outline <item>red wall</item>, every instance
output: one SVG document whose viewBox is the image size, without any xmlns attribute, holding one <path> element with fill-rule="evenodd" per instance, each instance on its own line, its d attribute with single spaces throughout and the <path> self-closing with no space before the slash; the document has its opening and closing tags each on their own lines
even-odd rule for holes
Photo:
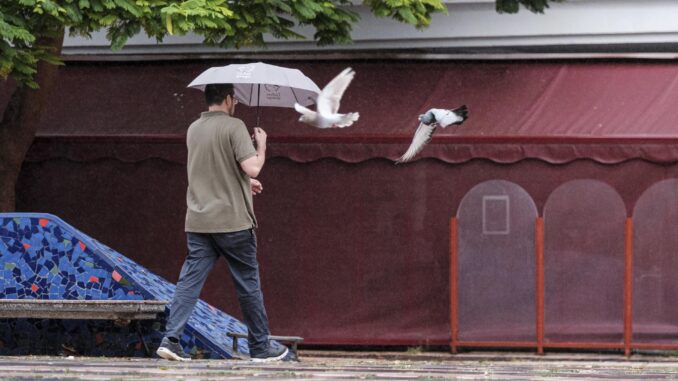
<svg viewBox="0 0 678 381">
<path fill-rule="evenodd" d="M 541 214 L 547 196 L 558 186 L 571 179 L 588 178 L 605 181 L 618 191 L 630 211 L 643 190 L 663 178 L 678 177 L 678 166 L 652 164 L 638 159 L 615 165 L 604 165 L 588 160 L 579 160 L 563 165 L 551 165 L 534 159 L 503 166 L 486 160 L 475 160 L 462 164 L 449 164 L 429 159 L 398 166 L 387 160 L 375 159 L 351 165 L 332 158 L 301 164 L 280 157 L 269 160 L 260 178 L 264 185 L 264 193 L 255 198 L 255 211 L 260 222 L 259 251 L 265 299 L 273 333 L 300 335 L 310 344 L 446 344 L 449 339 L 449 218 L 455 214 L 462 197 L 475 185 L 485 180 L 502 179 L 517 183 L 533 197 Z M 186 181 L 184 164 L 154 159 L 126 163 L 113 159 L 78 162 L 61 159 L 25 162 L 18 184 L 18 210 L 54 213 L 80 229 L 171 281 L 176 281 L 185 253 L 183 226 Z M 240 316 L 229 274 L 223 261 L 209 278 L 201 297 L 235 316 Z"/>
</svg>

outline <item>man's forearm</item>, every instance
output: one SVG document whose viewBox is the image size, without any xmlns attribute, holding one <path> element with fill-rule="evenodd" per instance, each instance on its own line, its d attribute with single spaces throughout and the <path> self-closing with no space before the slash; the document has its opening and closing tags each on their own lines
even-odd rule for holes
<svg viewBox="0 0 678 381">
<path fill-rule="evenodd" d="M 242 162 L 240 165 L 242 169 L 248 176 L 252 178 L 256 178 L 259 174 L 263 167 L 265 162 L 265 154 L 266 150 L 265 146 L 263 147 L 257 147 L 256 151 L 256 155 L 249 158 Z"/>
<path fill-rule="evenodd" d="M 257 152 L 258 166 L 260 171 L 262 169 L 265 163 L 266 146 L 258 146 L 256 150 Z"/>
<path fill-rule="evenodd" d="M 252 162 L 251 163 L 250 170 L 245 169 L 246 173 L 251 177 L 257 177 L 259 173 L 263 167 L 265 162 L 266 144 L 266 134 L 264 130 L 258 127 L 254 127 L 254 133 L 253 138 L 256 144 L 256 157 L 248 160 Z"/>
</svg>

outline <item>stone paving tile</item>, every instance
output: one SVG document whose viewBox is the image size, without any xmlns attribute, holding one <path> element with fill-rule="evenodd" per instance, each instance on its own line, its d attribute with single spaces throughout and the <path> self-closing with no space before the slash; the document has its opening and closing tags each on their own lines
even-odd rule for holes
<svg viewBox="0 0 678 381">
<path fill-rule="evenodd" d="M 426 381 L 449 380 L 667 380 L 678 379 L 678 357 L 636 356 L 626 360 L 623 356 L 587 355 L 562 355 L 546 356 L 501 354 L 470 354 L 462 355 L 434 354 L 404 355 L 396 353 L 312 352 L 301 351 L 301 362 L 260 364 L 239 360 L 201 360 L 188 363 L 179 363 L 156 359 L 128 358 L 0 357 L 0 379 L 5 380 L 241 380 L 297 380 L 302 379 L 325 380 L 417 380 Z"/>
</svg>

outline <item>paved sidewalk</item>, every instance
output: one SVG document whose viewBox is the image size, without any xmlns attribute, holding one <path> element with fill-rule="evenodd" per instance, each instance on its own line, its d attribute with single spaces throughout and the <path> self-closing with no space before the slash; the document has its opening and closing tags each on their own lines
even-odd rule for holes
<svg viewBox="0 0 678 381">
<path fill-rule="evenodd" d="M 347 352 L 312 351 L 300 351 L 301 362 L 260 364 L 239 360 L 201 360 L 188 363 L 180 363 L 157 359 L 124 358 L 0 357 L 0 379 L 7 380 L 243 380 L 296 380 L 303 379 L 326 380 L 485 380 L 649 380 L 678 379 L 678 357 L 650 356 L 634 355 L 629 360 L 620 355 L 578 354 L 548 354 L 544 356 L 529 354 L 479 352 L 454 355 L 442 353 Z"/>
</svg>

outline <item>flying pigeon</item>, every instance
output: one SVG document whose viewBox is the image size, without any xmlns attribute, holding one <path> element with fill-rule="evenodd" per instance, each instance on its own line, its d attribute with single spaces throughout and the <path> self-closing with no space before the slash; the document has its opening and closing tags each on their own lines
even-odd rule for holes
<svg viewBox="0 0 678 381">
<path fill-rule="evenodd" d="M 434 132 L 438 126 L 445 128 L 451 125 L 460 125 L 467 119 L 468 111 L 466 104 L 456 109 L 439 109 L 433 108 L 429 110 L 424 114 L 420 115 L 418 119 L 420 123 L 414 135 L 412 142 L 404 155 L 397 160 L 395 164 L 403 163 L 409 161 L 418 153 L 423 149 L 424 145 L 430 141 Z"/>
<path fill-rule="evenodd" d="M 301 114 L 299 121 L 319 128 L 342 127 L 347 127 L 359 119 L 359 113 L 355 112 L 343 114 L 338 113 L 341 98 L 344 92 L 354 77 L 355 73 L 350 67 L 345 69 L 334 78 L 323 88 L 318 96 L 316 111 L 313 111 L 297 103 L 294 106 L 296 111 Z"/>
</svg>

